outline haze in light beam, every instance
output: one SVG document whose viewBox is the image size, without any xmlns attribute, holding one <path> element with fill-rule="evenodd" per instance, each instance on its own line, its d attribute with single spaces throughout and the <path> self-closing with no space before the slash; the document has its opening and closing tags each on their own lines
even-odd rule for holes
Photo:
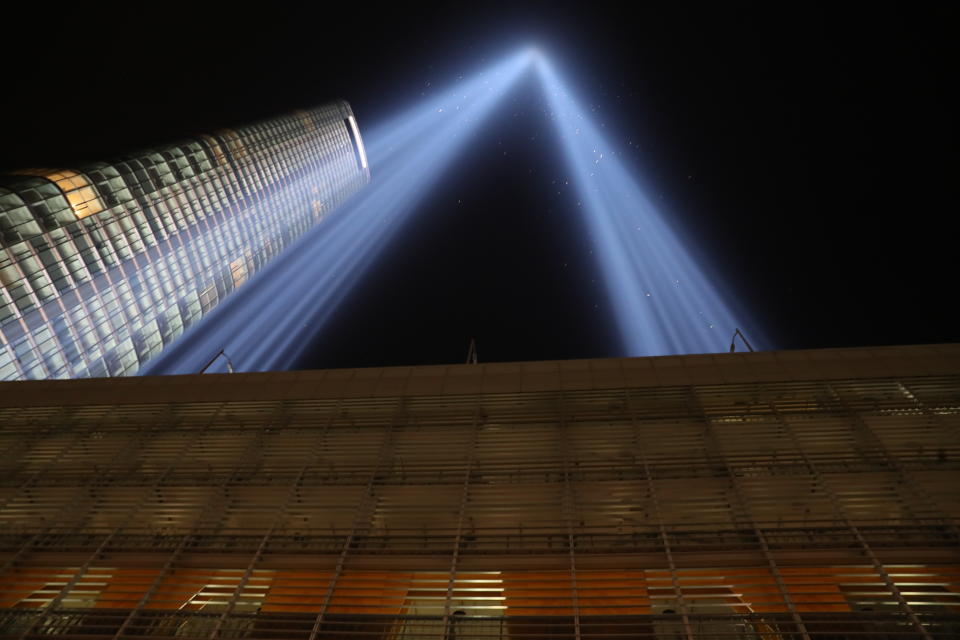
<svg viewBox="0 0 960 640">
<path fill-rule="evenodd" d="M 580 198 L 578 206 L 597 247 L 596 255 L 603 274 L 609 306 L 612 310 L 625 355 L 640 356 L 726 351 L 736 328 L 740 327 L 752 335 L 749 324 L 736 318 L 675 233 L 668 226 L 654 203 L 628 172 L 619 157 L 619 151 L 604 136 L 546 58 L 539 55 L 536 66 L 565 159 Z"/>
<path fill-rule="evenodd" d="M 456 85 L 439 97 L 428 98 L 364 133 L 373 181 L 213 310 L 141 371 L 145 374 L 196 373 L 222 348 L 240 371 L 273 370 L 291 368 L 301 354 L 305 337 L 319 334 L 400 227 L 409 222 L 423 198 L 458 157 L 504 95 L 532 65 L 542 85 L 562 153 L 579 196 L 578 208 L 595 243 L 612 319 L 617 329 L 624 355 L 655 355 L 725 351 L 735 328 L 742 327 L 752 336 L 751 325 L 736 317 L 654 204 L 619 158 L 617 152 L 575 98 L 542 52 L 532 46 Z M 223 371 L 225 362 L 217 362 L 209 371 Z M 303 184 L 288 187 L 291 195 Z"/>
<path fill-rule="evenodd" d="M 277 370 L 292 367 L 300 354 L 305 336 L 318 332 L 337 311 L 340 304 L 400 227 L 407 223 L 417 206 L 462 152 L 503 95 L 530 66 L 531 55 L 525 50 L 479 73 L 437 97 L 427 99 L 388 121 L 366 131 L 364 139 L 373 181 L 230 296 L 143 369 L 142 374 L 196 373 L 222 348 L 233 361 L 237 371 Z M 218 362 L 207 371 L 225 371 L 225 362 Z"/>
</svg>

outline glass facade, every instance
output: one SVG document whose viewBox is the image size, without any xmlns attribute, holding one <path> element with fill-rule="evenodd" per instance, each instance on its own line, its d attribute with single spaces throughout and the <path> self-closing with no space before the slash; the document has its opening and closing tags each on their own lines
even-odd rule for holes
<svg viewBox="0 0 960 640">
<path fill-rule="evenodd" d="M 92 163 L 70 169 L 36 169 L 0 177 L 0 380 L 131 375 L 334 207 L 370 180 L 362 143 L 350 105 L 342 101 L 239 128 L 222 130 L 104 162 Z"/>
<path fill-rule="evenodd" d="M 852 640 L 957 638 L 960 633 L 960 345 L 921 347 L 423 367 L 4 383 L 0 385 L 0 626 L 2 637 L 327 639 L 348 640 Z"/>
</svg>

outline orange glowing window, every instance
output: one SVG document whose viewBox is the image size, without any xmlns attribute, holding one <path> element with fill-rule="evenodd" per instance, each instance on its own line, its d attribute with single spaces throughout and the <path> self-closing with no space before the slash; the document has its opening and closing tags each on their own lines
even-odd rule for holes
<svg viewBox="0 0 960 640">
<path fill-rule="evenodd" d="M 239 287 L 247 278 L 248 273 L 247 271 L 245 259 L 241 257 L 235 260 L 230 263 L 230 268 L 235 287 Z"/>
<path fill-rule="evenodd" d="M 310 114 L 305 111 L 299 110 L 295 112 L 303 124 L 305 130 L 309 132 L 313 132 L 317 130 L 316 125 L 310 115 Z"/>
<path fill-rule="evenodd" d="M 39 176 L 52 181 L 62 190 L 71 208 L 76 216 L 81 219 L 103 211 L 105 207 L 95 188 L 83 174 L 71 170 L 61 169 L 29 169 L 17 171 L 17 174 Z"/>
<path fill-rule="evenodd" d="M 212 152 L 218 165 L 226 165 L 226 157 L 220 145 L 213 136 L 205 134 L 200 134 L 200 137 L 205 141 Z"/>
<path fill-rule="evenodd" d="M 239 160 L 247 156 L 246 148 L 239 135 L 234 131 L 230 129 L 221 129 L 216 132 L 226 143 L 227 147 L 235 160 Z"/>
</svg>

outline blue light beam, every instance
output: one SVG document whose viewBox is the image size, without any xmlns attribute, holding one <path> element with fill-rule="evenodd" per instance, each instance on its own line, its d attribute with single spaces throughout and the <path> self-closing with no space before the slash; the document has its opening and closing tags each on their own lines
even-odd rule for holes
<svg viewBox="0 0 960 640">
<path fill-rule="evenodd" d="M 525 50 L 478 74 L 437 97 L 428 98 L 363 135 L 373 181 L 334 212 L 219 305 L 141 371 L 142 375 L 196 373 L 222 348 L 240 371 L 288 369 L 302 352 L 305 335 L 317 334 L 338 311 L 341 302 L 370 268 L 376 257 L 416 210 L 418 204 L 461 152 L 498 102 L 530 66 L 533 55 Z M 208 371 L 225 371 L 225 362 L 216 362 Z"/>
<path fill-rule="evenodd" d="M 664 221 L 662 214 L 619 159 L 619 152 L 600 131 L 545 57 L 537 56 L 536 67 L 560 144 L 579 199 L 577 203 L 594 244 L 594 252 L 604 279 L 606 294 L 618 331 L 625 355 L 634 356 L 717 352 L 726 350 L 735 329 L 739 327 L 754 337 L 751 325 L 734 314 L 676 234 Z"/>
<path fill-rule="evenodd" d="M 624 355 L 724 352 L 735 327 L 744 328 L 757 341 L 748 323 L 739 321 L 641 186 L 628 171 L 616 150 L 588 117 L 543 54 L 530 47 L 437 96 L 428 98 L 367 132 L 364 137 L 374 181 L 330 215 L 142 369 L 144 374 L 195 373 L 222 348 L 241 371 L 288 369 L 300 356 L 306 336 L 320 334 L 347 295 L 369 270 L 378 255 L 416 210 L 418 204 L 453 162 L 505 94 L 531 66 L 535 66 L 577 194 L 578 203 L 603 276 L 606 295 Z M 297 201 L 293 184 L 287 206 Z M 222 372 L 225 362 L 210 368 Z"/>
</svg>

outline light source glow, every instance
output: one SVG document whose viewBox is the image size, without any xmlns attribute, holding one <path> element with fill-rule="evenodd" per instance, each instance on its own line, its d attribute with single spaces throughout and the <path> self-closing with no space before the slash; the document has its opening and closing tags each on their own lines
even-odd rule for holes
<svg viewBox="0 0 960 640">
<path fill-rule="evenodd" d="M 563 157 L 579 197 L 578 206 L 593 244 L 624 355 L 652 355 L 725 351 L 734 328 L 747 326 L 739 322 L 618 156 L 618 151 L 600 132 L 539 48 L 529 47 L 439 94 L 424 100 L 365 133 L 366 151 L 357 137 L 361 163 L 371 165 L 372 183 L 325 219 L 145 367 L 143 374 L 196 373 L 222 348 L 240 371 L 287 369 L 300 357 L 305 335 L 316 335 L 338 310 L 343 299 L 360 280 L 398 229 L 408 222 L 420 202 L 469 143 L 501 98 L 525 73 L 534 69 L 543 89 Z M 218 361 L 209 370 L 223 371 L 227 363 Z M 356 121 L 349 122 L 356 134 Z"/>
</svg>

